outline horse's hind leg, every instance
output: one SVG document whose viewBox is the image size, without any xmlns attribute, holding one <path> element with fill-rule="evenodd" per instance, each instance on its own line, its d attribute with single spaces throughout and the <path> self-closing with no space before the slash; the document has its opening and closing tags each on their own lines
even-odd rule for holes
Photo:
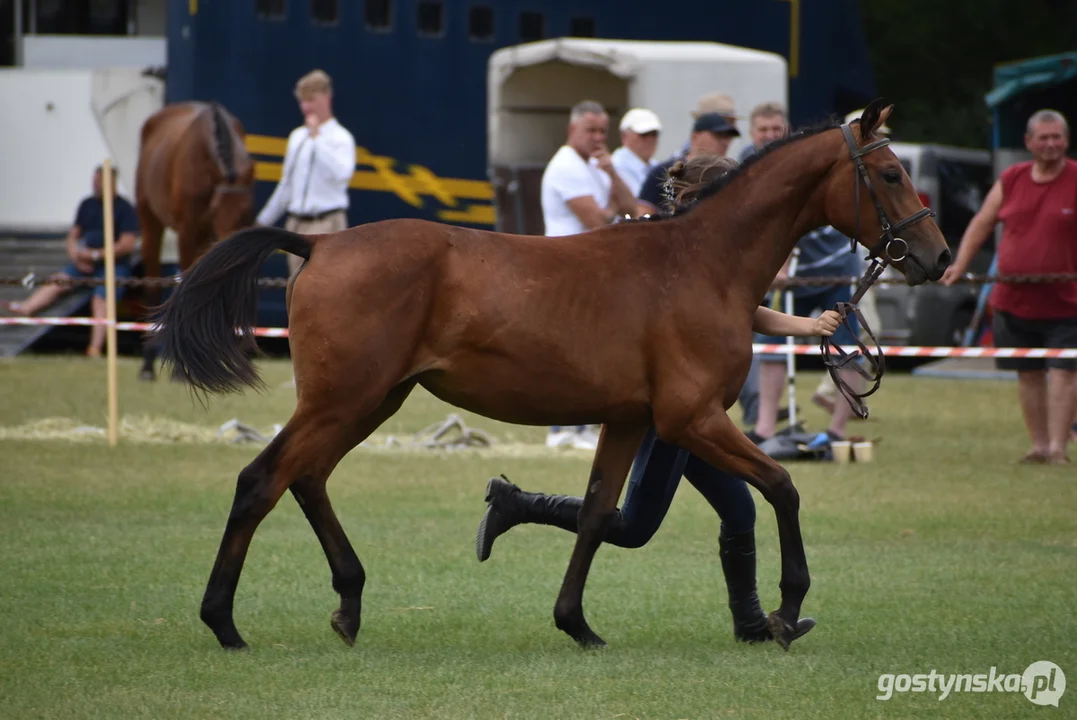
<svg viewBox="0 0 1077 720">
<path fill-rule="evenodd" d="M 692 452 L 710 464 L 742 478 L 758 489 L 775 510 L 778 528 L 781 557 L 781 607 L 769 616 L 768 625 L 773 637 L 787 650 L 795 636 L 801 606 L 811 584 L 799 521 L 799 496 L 787 470 L 757 447 L 733 423 L 721 407 L 710 414 L 695 421 L 686 428 L 682 437 L 675 439 L 675 444 Z"/>
<path fill-rule="evenodd" d="M 138 214 L 142 236 L 142 254 L 144 278 L 159 278 L 161 274 L 160 255 L 164 226 L 150 208 L 147 201 L 138 202 Z M 154 362 L 157 355 L 157 345 L 149 335 L 143 335 L 142 346 L 143 364 L 138 378 L 145 381 L 154 381 L 156 377 Z M 162 288 L 149 285 L 144 286 L 143 301 L 148 310 L 161 303 Z"/>
<path fill-rule="evenodd" d="M 348 645 L 353 645 L 360 626 L 362 592 L 365 584 L 365 572 L 334 512 L 326 491 L 327 473 L 321 476 L 303 475 L 291 486 L 291 492 L 302 509 L 321 544 L 331 569 L 333 589 L 341 596 L 340 608 L 331 615 L 331 626 Z M 398 410 L 414 387 L 414 382 L 408 382 L 393 389 L 379 408 L 361 422 L 358 430 L 360 442 Z"/>
<path fill-rule="evenodd" d="M 584 647 L 605 646 L 605 642 L 590 629 L 584 617 L 582 599 L 585 583 L 594 555 L 601 544 L 613 515 L 627 475 L 640 443 L 646 431 L 645 427 L 607 425 L 603 427 L 579 517 L 576 543 L 555 605 L 554 616 L 556 626 Z"/>
<path fill-rule="evenodd" d="M 392 390 L 372 412 L 342 413 L 340 405 L 315 408 L 302 404 L 287 424 L 253 462 L 240 472 L 232 508 L 202 602 L 201 619 L 214 633 L 223 647 L 237 649 L 247 647 L 234 624 L 233 607 L 235 594 L 243 564 L 252 538 L 259 524 L 294 482 L 300 485 L 295 497 L 310 501 L 303 509 L 327 551 L 334 574 L 334 583 L 342 587 L 342 609 L 354 609 L 356 629 L 358 625 L 358 600 L 364 578 L 362 568 L 339 526 L 324 494 L 324 484 L 339 460 L 399 407 L 411 386 L 402 386 Z"/>
</svg>

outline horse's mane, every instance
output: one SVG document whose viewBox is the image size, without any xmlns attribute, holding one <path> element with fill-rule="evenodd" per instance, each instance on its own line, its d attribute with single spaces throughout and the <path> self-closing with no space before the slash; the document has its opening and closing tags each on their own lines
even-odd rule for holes
<svg viewBox="0 0 1077 720">
<path fill-rule="evenodd" d="M 212 101 L 210 105 L 212 112 L 212 126 L 214 142 L 214 153 L 228 184 L 233 184 L 236 180 L 237 174 L 235 166 L 235 153 L 233 132 L 222 108 L 216 101 Z"/>
<path fill-rule="evenodd" d="M 802 139 L 820 134 L 826 131 L 840 127 L 841 123 L 835 117 L 831 117 L 821 123 L 801 128 L 781 139 L 766 145 L 762 150 L 758 150 L 746 159 L 737 167 L 721 175 L 700 190 L 693 201 L 676 209 L 672 214 L 663 217 L 671 217 L 681 215 L 689 212 L 703 200 L 717 193 L 729 185 L 762 159 L 779 150 Z"/>
</svg>

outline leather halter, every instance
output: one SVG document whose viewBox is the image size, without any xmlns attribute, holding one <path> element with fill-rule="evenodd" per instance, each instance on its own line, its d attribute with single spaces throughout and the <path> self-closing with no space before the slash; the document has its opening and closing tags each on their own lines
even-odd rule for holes
<svg viewBox="0 0 1077 720">
<path fill-rule="evenodd" d="M 862 147 L 857 146 L 849 123 L 844 123 L 841 129 L 855 166 L 854 187 L 856 214 L 856 231 L 850 243 L 853 253 L 860 235 L 860 180 L 862 179 L 877 213 L 883 231 L 870 253 L 871 264 L 862 277 L 850 302 L 840 302 L 835 306 L 842 322 L 856 339 L 858 349 L 849 354 L 828 337 L 823 337 L 820 348 L 823 360 L 835 384 L 857 416 L 866 419 L 869 413 L 863 399 L 878 390 L 885 369 L 883 352 L 877 349 L 874 355 L 849 325 L 849 315 L 853 313 L 876 348 L 878 342 L 857 306 L 864 294 L 879 277 L 888 265 L 905 259 L 908 254 L 908 243 L 894 234 L 923 219 L 936 216 L 930 208 L 924 208 L 892 225 L 879 200 L 863 163 L 863 156 L 890 143 L 889 138 L 881 138 Z M 873 385 L 863 393 L 855 393 L 837 371 L 850 366 Z M 870 368 L 870 372 L 855 361 L 862 354 Z"/>
</svg>

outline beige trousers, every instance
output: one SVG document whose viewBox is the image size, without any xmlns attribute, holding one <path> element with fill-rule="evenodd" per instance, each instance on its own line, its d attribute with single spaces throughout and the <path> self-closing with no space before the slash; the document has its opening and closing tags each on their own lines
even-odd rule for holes
<svg viewBox="0 0 1077 720">
<path fill-rule="evenodd" d="M 316 220 L 301 220 L 289 215 L 286 219 L 284 226 L 286 230 L 300 234 L 309 235 L 336 232 L 341 231 L 347 228 L 347 215 L 342 209 Z M 303 263 L 303 259 L 289 253 L 287 259 L 290 277 L 295 275 Z"/>
</svg>

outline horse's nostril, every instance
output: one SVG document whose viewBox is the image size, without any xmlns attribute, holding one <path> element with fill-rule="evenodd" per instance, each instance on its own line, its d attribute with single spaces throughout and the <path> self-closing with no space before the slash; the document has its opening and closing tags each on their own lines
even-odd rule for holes
<svg viewBox="0 0 1077 720">
<path fill-rule="evenodd" d="M 949 249 L 945 249 L 940 255 L 937 262 L 939 268 L 944 270 L 950 265 L 952 261 L 952 257 L 951 253 Z"/>
</svg>

